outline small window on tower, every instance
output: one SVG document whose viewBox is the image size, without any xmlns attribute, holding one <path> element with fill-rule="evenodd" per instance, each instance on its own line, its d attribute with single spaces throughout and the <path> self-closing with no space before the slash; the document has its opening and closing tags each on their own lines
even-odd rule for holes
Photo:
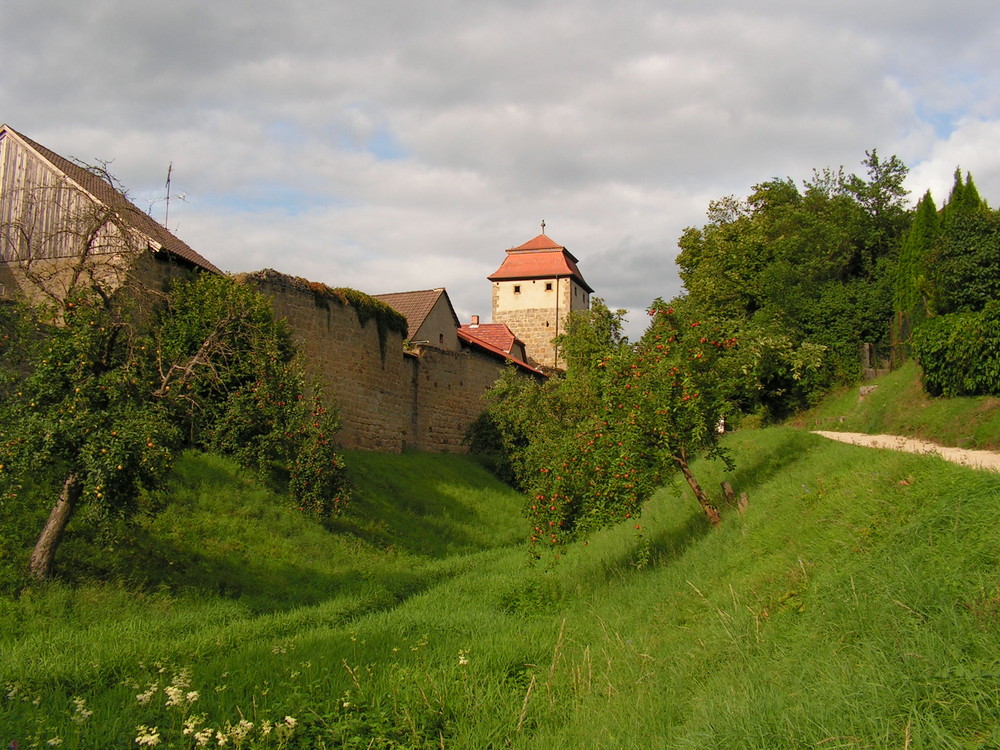
<svg viewBox="0 0 1000 750">
<path fill-rule="evenodd" d="M 552 291 L 552 283 L 550 282 L 546 282 L 545 287 L 545 291 Z"/>
<path fill-rule="evenodd" d="M 514 294 L 520 294 L 521 290 L 521 289 L 520 285 L 514 285 L 513 290 Z"/>
</svg>

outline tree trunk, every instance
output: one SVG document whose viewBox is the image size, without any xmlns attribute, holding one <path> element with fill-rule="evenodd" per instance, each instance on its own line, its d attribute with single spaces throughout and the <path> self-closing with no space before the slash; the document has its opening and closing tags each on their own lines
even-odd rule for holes
<svg viewBox="0 0 1000 750">
<path fill-rule="evenodd" d="M 713 505 L 693 474 L 689 468 L 687 460 L 686 452 L 682 450 L 679 456 L 674 456 L 674 459 L 692 490 L 711 524 L 714 526 L 720 525 L 721 519 L 718 509 Z"/>
<path fill-rule="evenodd" d="M 32 576 L 38 580 L 45 580 L 51 575 L 56 551 L 66 527 L 73 513 L 82 491 L 77 474 L 72 473 L 65 481 L 61 492 L 37 541 L 30 560 L 29 569 Z"/>
</svg>

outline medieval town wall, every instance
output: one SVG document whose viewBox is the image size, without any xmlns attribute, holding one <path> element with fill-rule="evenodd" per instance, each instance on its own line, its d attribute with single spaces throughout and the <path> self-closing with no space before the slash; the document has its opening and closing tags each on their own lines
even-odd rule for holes
<svg viewBox="0 0 1000 750">
<path fill-rule="evenodd" d="M 470 351 L 452 352 L 426 347 L 404 353 L 402 333 L 380 330 L 374 318 L 363 322 L 354 306 L 323 293 L 305 281 L 269 271 L 242 276 L 244 283 L 252 283 L 271 299 L 275 315 L 288 321 L 309 377 L 319 384 L 325 397 L 338 411 L 343 426 L 337 440 L 343 448 L 389 452 L 411 449 L 433 452 L 462 452 L 466 450 L 465 431 L 483 410 L 482 395 L 502 373 L 503 361 Z"/>
<path fill-rule="evenodd" d="M 411 404 L 413 408 L 410 431 L 404 446 L 428 452 L 453 452 L 466 450 L 466 431 L 486 407 L 482 395 L 501 375 L 506 364 L 499 359 L 470 350 L 455 352 L 426 347 L 406 358 L 411 380 Z"/>
</svg>

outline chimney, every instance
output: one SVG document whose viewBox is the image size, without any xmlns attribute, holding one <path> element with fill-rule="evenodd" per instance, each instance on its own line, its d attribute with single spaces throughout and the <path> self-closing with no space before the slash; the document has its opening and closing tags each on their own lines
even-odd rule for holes
<svg viewBox="0 0 1000 750">
<path fill-rule="evenodd" d="M 471 322 L 470 327 L 478 327 L 479 325 L 479 315 L 472 315 L 471 318 Z"/>
</svg>

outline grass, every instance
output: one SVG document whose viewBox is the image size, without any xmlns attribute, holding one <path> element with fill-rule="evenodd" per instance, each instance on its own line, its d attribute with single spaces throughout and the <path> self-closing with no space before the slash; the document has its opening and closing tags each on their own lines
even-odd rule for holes
<svg viewBox="0 0 1000 750">
<path fill-rule="evenodd" d="M 189 454 L 177 467 L 169 507 L 143 524 L 131 543 L 92 561 L 99 541 L 79 531 L 59 554 L 64 569 L 86 562 L 107 581 L 65 580 L 0 600 L 0 746 L 135 747 L 197 746 L 331 748 L 987 748 L 1000 746 L 1000 479 L 931 457 L 870 450 L 824 440 L 794 426 L 727 435 L 738 470 L 703 462 L 695 467 L 707 488 L 727 480 L 751 499 L 745 515 L 728 508 L 721 528 L 710 530 L 684 486 L 667 486 L 652 500 L 639 525 L 601 533 L 560 553 L 531 558 L 522 542 L 521 499 L 463 456 L 350 454 L 358 494 L 350 512 L 332 530 L 298 514 L 217 457 Z M 853 410 L 831 404 L 827 413 L 862 420 Z"/>
<path fill-rule="evenodd" d="M 1000 450 L 1000 397 L 932 398 L 925 393 L 920 383 L 919 367 L 911 361 L 898 370 L 867 385 L 877 386 L 870 394 L 861 399 L 858 387 L 842 389 L 820 405 L 794 420 L 795 425 L 812 429 L 861 432 L 871 434 L 897 434 L 929 440 L 944 445 L 973 449 Z"/>
</svg>

